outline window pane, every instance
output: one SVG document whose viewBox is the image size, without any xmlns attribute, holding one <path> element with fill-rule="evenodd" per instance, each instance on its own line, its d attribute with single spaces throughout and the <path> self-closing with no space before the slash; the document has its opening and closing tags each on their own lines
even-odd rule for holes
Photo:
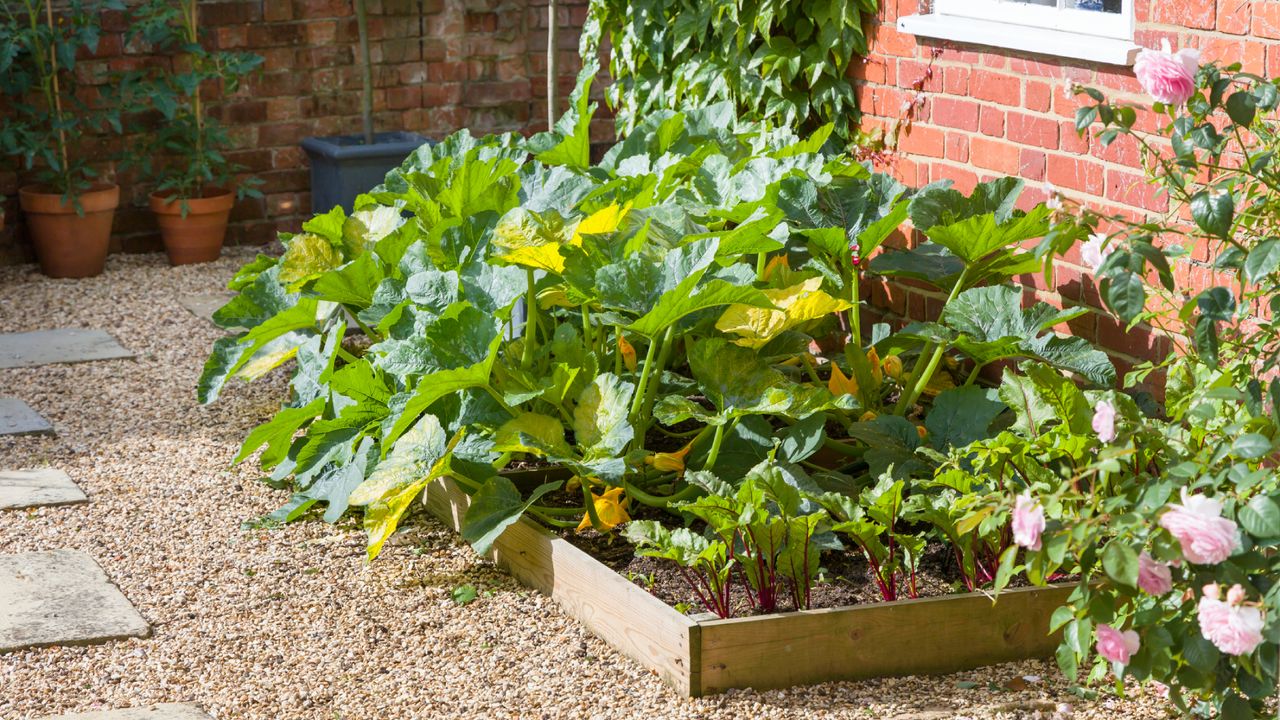
<svg viewBox="0 0 1280 720">
<path fill-rule="evenodd" d="M 1119 14 L 1122 10 L 1122 0 L 1064 0 L 1064 7 L 1068 9 L 1072 9 Z"/>
</svg>

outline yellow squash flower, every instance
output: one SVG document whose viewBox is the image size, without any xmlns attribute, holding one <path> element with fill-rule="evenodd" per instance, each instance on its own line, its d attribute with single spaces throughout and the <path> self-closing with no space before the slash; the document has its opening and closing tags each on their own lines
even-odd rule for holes
<svg viewBox="0 0 1280 720">
<path fill-rule="evenodd" d="M 658 452 L 645 458 L 646 463 L 663 472 L 675 472 L 683 475 L 686 468 L 685 461 L 693 445 L 693 440 L 680 450 L 672 453 Z"/>
<path fill-rule="evenodd" d="M 831 362 L 831 376 L 828 383 L 828 389 L 834 395 L 838 396 L 847 394 L 854 395 L 858 392 L 858 386 L 856 380 L 846 377 L 836 363 Z"/>
<path fill-rule="evenodd" d="M 868 363 L 870 367 L 873 379 L 877 385 L 883 383 L 883 374 L 880 359 L 877 352 L 874 347 L 868 351 L 867 356 Z"/>
<path fill-rule="evenodd" d="M 772 257 L 767 263 L 762 275 L 762 280 L 767 281 L 771 280 L 776 271 L 781 277 L 786 278 L 790 276 L 790 267 L 788 258 L 785 254 Z"/>
<path fill-rule="evenodd" d="M 626 509 L 630 499 L 621 498 L 623 488 L 611 488 L 602 495 L 592 494 L 594 509 L 601 526 L 605 530 L 611 530 L 618 525 L 631 521 Z M 582 520 L 576 531 L 581 532 L 592 527 L 590 513 L 584 513 Z"/>
<path fill-rule="evenodd" d="M 624 335 L 618 335 L 618 349 L 623 361 L 624 366 L 631 372 L 637 371 L 637 357 L 635 348 L 626 339 Z"/>
<path fill-rule="evenodd" d="M 869 422 L 874 420 L 877 416 L 876 412 L 871 411 L 867 411 L 859 418 L 859 422 Z"/>
<path fill-rule="evenodd" d="M 945 371 L 939 371 L 934 374 L 923 390 L 923 394 L 930 397 L 934 397 L 946 390 L 956 387 L 954 379 L 950 373 Z"/>
<path fill-rule="evenodd" d="M 882 363 L 883 372 L 896 381 L 901 381 L 903 370 L 903 364 L 901 359 L 896 355 L 890 355 L 885 357 Z"/>
</svg>

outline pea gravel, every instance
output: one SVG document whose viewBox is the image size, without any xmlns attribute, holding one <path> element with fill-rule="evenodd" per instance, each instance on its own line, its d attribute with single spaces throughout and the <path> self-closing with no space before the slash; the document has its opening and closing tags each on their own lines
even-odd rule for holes
<svg viewBox="0 0 1280 720">
<path fill-rule="evenodd" d="M 211 408 L 196 405 L 193 388 L 217 329 L 190 314 L 178 301 L 186 294 L 217 292 L 253 252 L 229 249 L 222 261 L 171 269 L 160 255 L 111 257 L 105 275 L 82 281 L 48 280 L 29 266 L 0 268 L 0 333 L 68 327 L 102 328 L 135 353 L 137 359 L 0 370 L 0 394 L 21 397 L 54 423 L 58 437 L 0 438 L 0 469 L 55 467 L 66 470 L 90 497 L 89 505 L 0 512 L 0 554 L 71 547 L 91 554 L 155 629 L 152 637 L 91 647 L 56 647 L 0 655 L 0 719 L 14 720 L 157 703 L 196 702 L 219 720 L 414 718 L 866 718 L 910 720 L 953 718 L 1154 718 L 1171 716 L 1160 699 L 1138 689 L 1130 700 L 1085 700 L 1069 693 L 1048 662 L 1026 662 L 944 677 L 891 679 L 764 692 L 743 691 L 697 700 L 677 698 L 654 677 L 587 633 L 549 601 L 474 556 L 454 534 L 418 515 L 373 565 L 364 564 L 362 535 L 355 523 L 300 522 L 281 528 L 241 529 L 287 499 L 258 482 L 252 466 L 229 467 L 242 437 L 275 410 L 286 389 L 283 369 L 254 385 L 232 384 Z M 461 608 L 450 600 L 450 590 L 464 583 L 480 589 L 480 599 Z"/>
</svg>

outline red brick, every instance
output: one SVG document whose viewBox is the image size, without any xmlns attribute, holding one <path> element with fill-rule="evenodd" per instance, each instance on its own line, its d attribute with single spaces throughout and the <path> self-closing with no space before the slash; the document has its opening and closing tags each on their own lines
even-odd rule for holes
<svg viewBox="0 0 1280 720">
<path fill-rule="evenodd" d="M 1151 14 L 1153 22 L 1161 24 L 1172 25 L 1187 28 L 1210 30 L 1214 28 L 1216 17 L 1215 9 L 1216 3 L 1206 0 L 1152 0 Z"/>
<path fill-rule="evenodd" d="M 1024 90 L 1027 109 L 1038 112 L 1048 112 L 1052 106 L 1052 95 L 1055 87 L 1047 82 L 1027 81 Z"/>
<path fill-rule="evenodd" d="M 937 97 L 931 100 L 931 122 L 936 125 L 970 131 L 978 131 L 980 106 L 971 100 L 962 100 L 943 97 Z"/>
<path fill-rule="evenodd" d="M 979 137 L 974 137 L 970 142 L 971 162 L 976 166 L 1009 175 L 1017 175 L 1020 168 L 1020 147 L 1011 143 Z"/>
<path fill-rule="evenodd" d="M 1216 24 L 1216 29 L 1220 32 L 1239 35 L 1249 32 L 1252 10 L 1256 5 L 1269 3 L 1256 3 L 1251 0 L 1218 0 Z"/>
<path fill-rule="evenodd" d="M 1105 169 L 1100 162 L 1050 153 L 1047 160 L 1047 179 L 1056 186 L 1063 188 L 1100 196 L 1105 195 Z"/>
<path fill-rule="evenodd" d="M 980 113 L 980 119 L 979 123 L 980 131 L 985 135 L 993 137 L 1003 137 L 1005 129 L 1005 113 L 999 109 L 991 106 L 982 106 Z"/>
<path fill-rule="evenodd" d="M 975 71 L 972 76 L 970 85 L 972 97 L 1008 106 L 1021 106 L 1021 82 L 1017 77 L 985 71 Z"/>
<path fill-rule="evenodd" d="M 1059 148 L 1059 126 L 1057 122 L 1051 119 L 1019 113 L 1010 112 L 1007 116 L 1007 130 L 1006 134 L 1009 140 L 1019 143 L 1045 149 L 1053 150 Z"/>
<path fill-rule="evenodd" d="M 944 71 L 944 88 L 946 93 L 953 95 L 967 95 L 969 90 L 970 76 L 970 69 L 967 67 L 947 67 Z"/>
<path fill-rule="evenodd" d="M 1025 148 L 1021 150 L 1020 159 L 1019 175 L 1027 180 L 1038 181 L 1044 180 L 1046 172 L 1047 157 L 1044 151 Z"/>
<path fill-rule="evenodd" d="M 1115 170 L 1108 170 L 1106 178 L 1106 191 L 1105 196 L 1109 199 L 1125 205 L 1159 212 L 1167 209 L 1168 203 L 1167 196 L 1162 195 L 1157 196 L 1155 187 L 1147 182 L 1145 177 L 1140 174 Z"/>
<path fill-rule="evenodd" d="M 936 128 L 920 125 L 915 125 L 899 139 L 899 150 L 910 154 L 938 158 L 944 157 L 946 144 L 944 132 Z"/>
<path fill-rule="evenodd" d="M 949 132 L 946 136 L 946 159 L 958 162 L 967 162 L 969 158 L 969 137 L 963 133 L 955 132 Z"/>
<path fill-rule="evenodd" d="M 1251 29 L 1252 34 L 1263 38 L 1280 39 L 1280 2 L 1254 2 L 1252 6 Z"/>
</svg>

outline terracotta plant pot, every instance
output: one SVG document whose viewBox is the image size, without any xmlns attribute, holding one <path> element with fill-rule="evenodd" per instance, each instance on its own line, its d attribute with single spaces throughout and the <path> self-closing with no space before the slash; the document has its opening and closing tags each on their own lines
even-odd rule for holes
<svg viewBox="0 0 1280 720">
<path fill-rule="evenodd" d="M 20 188 L 19 200 L 42 271 L 48 276 L 58 278 L 79 278 L 95 276 L 102 272 L 108 251 L 114 213 L 119 201 L 119 186 L 102 184 L 94 186 L 79 196 L 80 214 L 74 202 L 64 202 L 62 195 L 44 186 L 33 185 Z"/>
<path fill-rule="evenodd" d="M 183 200 L 154 193 L 150 195 L 150 208 L 155 214 L 170 263 L 175 265 L 209 262 L 220 257 L 230 213 L 235 203 L 234 193 L 221 190 L 208 190 L 203 197 Z"/>
</svg>

